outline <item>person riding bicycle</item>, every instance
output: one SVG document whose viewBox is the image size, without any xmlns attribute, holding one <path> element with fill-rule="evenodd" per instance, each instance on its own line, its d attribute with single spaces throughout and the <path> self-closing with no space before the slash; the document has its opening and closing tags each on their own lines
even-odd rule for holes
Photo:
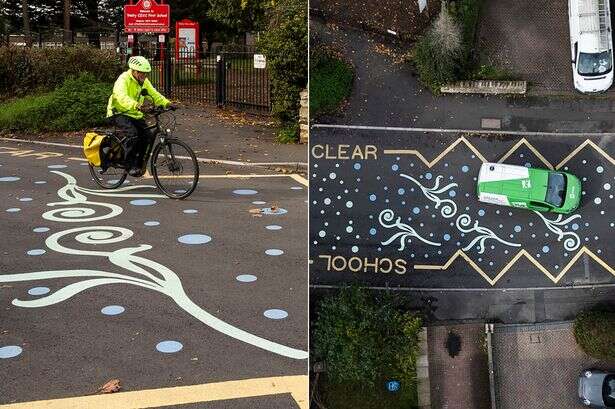
<svg viewBox="0 0 615 409">
<path fill-rule="evenodd" d="M 141 172 L 141 162 L 146 148 L 152 137 L 143 118 L 144 114 L 139 109 L 143 105 L 145 98 L 144 94 L 150 96 L 154 105 L 174 109 L 176 108 L 171 102 L 156 90 L 147 78 L 147 73 L 151 72 L 151 66 L 147 59 L 141 56 L 133 56 L 128 61 L 129 69 L 121 74 L 115 82 L 113 92 L 108 101 L 107 110 L 107 118 L 112 118 L 116 126 L 124 133 L 127 138 L 125 142 L 127 164 L 130 176 L 139 176 Z"/>
</svg>

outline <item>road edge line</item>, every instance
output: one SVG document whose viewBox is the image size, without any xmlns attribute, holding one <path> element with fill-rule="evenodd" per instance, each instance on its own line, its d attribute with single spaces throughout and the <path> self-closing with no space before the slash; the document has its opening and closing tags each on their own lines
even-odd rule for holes
<svg viewBox="0 0 615 409">
<path fill-rule="evenodd" d="M 563 136 L 588 137 L 615 136 L 614 132 L 548 132 L 501 130 L 478 129 L 430 128 L 408 127 L 375 126 L 359 125 L 347 125 L 325 124 L 313 124 L 311 128 L 316 128 L 367 130 L 391 131 L 402 132 L 427 132 L 450 133 L 488 134 L 499 135 L 534 136 Z"/>
<path fill-rule="evenodd" d="M 197 157 L 197 161 L 205 163 L 230 165 L 234 166 L 257 167 L 276 167 L 293 168 L 296 170 L 303 169 L 307 169 L 308 164 L 303 162 L 247 162 L 227 160 L 206 158 Z M 79 145 L 66 144 L 53 142 L 38 141 L 32 140 L 0 137 L 0 141 L 23 143 L 27 143 L 48 146 L 55 146 L 76 149 L 83 149 L 83 147 Z"/>
</svg>

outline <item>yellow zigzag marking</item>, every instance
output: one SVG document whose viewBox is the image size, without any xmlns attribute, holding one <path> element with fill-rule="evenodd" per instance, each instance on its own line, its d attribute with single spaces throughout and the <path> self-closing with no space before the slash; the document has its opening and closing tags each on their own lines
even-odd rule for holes
<svg viewBox="0 0 615 409">
<path fill-rule="evenodd" d="M 463 136 L 459 138 L 452 144 L 438 155 L 435 159 L 430 162 L 417 150 L 384 150 L 384 154 L 412 154 L 418 157 L 424 163 L 430 168 L 444 157 L 459 144 L 463 142 L 469 148 L 480 158 L 482 162 L 487 162 L 487 161 L 477 148 L 476 148 Z"/>
<path fill-rule="evenodd" d="M 524 138 L 522 138 L 497 161 L 501 164 L 516 151 L 521 145 L 525 145 L 529 149 L 550 169 L 559 169 L 581 151 L 585 146 L 590 146 L 606 159 L 610 164 L 615 165 L 615 159 L 606 152 L 591 140 L 587 139 L 576 148 L 559 163 L 555 166 L 548 161 L 533 145 Z M 489 162 L 474 145 L 462 136 L 444 150 L 435 158 L 431 161 L 428 161 L 421 152 L 415 149 L 409 150 L 405 149 L 395 150 L 384 150 L 384 154 L 399 154 L 414 155 L 418 157 L 426 166 L 430 168 L 437 163 L 458 145 L 463 143 L 474 152 L 477 157 L 483 162 Z"/>
<path fill-rule="evenodd" d="M 603 260 L 586 247 L 584 245 L 560 272 L 556 277 L 531 255 L 524 249 L 520 250 L 498 273 L 492 280 L 463 250 L 457 250 L 454 255 L 450 257 L 444 265 L 414 265 L 414 269 L 421 270 L 447 270 L 450 266 L 457 258 L 461 257 L 491 285 L 495 285 L 500 278 L 511 268 L 512 268 L 523 255 L 535 266 L 552 281 L 557 284 L 560 280 L 584 253 L 590 257 L 607 271 L 615 276 L 615 270 L 611 267 Z"/>
</svg>

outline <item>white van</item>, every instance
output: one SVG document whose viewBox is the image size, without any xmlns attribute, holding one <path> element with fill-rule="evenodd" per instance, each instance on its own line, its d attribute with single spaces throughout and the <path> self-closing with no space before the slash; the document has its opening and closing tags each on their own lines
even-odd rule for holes
<svg viewBox="0 0 615 409">
<path fill-rule="evenodd" d="M 584 93 L 590 93 L 606 91 L 613 83 L 613 59 L 610 9 L 609 0 L 569 0 L 568 4 L 574 85 L 577 90 Z"/>
</svg>

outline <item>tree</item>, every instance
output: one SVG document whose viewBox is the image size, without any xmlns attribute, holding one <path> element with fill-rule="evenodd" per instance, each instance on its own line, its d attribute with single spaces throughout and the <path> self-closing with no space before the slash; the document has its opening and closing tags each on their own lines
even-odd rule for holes
<svg viewBox="0 0 615 409">
<path fill-rule="evenodd" d="M 72 43 L 72 35 L 70 22 L 71 12 L 71 0 L 64 0 L 63 4 L 64 4 L 63 18 L 64 38 L 64 44 L 68 44 Z"/>
<path fill-rule="evenodd" d="M 260 31 L 264 28 L 265 22 L 265 14 L 268 7 L 276 3 L 274 0 L 209 0 L 210 8 L 208 14 L 211 18 L 229 28 L 229 30 L 233 31 L 237 34 L 241 34 L 249 32 Z"/>
<path fill-rule="evenodd" d="M 28 6 L 28 1 L 26 0 L 22 0 L 22 9 L 23 23 L 26 42 L 26 46 L 28 47 L 32 47 L 32 40 L 30 28 L 30 22 Z"/>
<path fill-rule="evenodd" d="M 272 87 L 273 113 L 283 121 L 295 121 L 298 115 L 299 101 L 299 93 L 307 86 L 307 61 L 308 47 L 307 4 L 305 0 L 277 0 L 274 7 L 268 13 L 268 26 L 259 43 L 259 48 L 266 54 Z"/>
</svg>

